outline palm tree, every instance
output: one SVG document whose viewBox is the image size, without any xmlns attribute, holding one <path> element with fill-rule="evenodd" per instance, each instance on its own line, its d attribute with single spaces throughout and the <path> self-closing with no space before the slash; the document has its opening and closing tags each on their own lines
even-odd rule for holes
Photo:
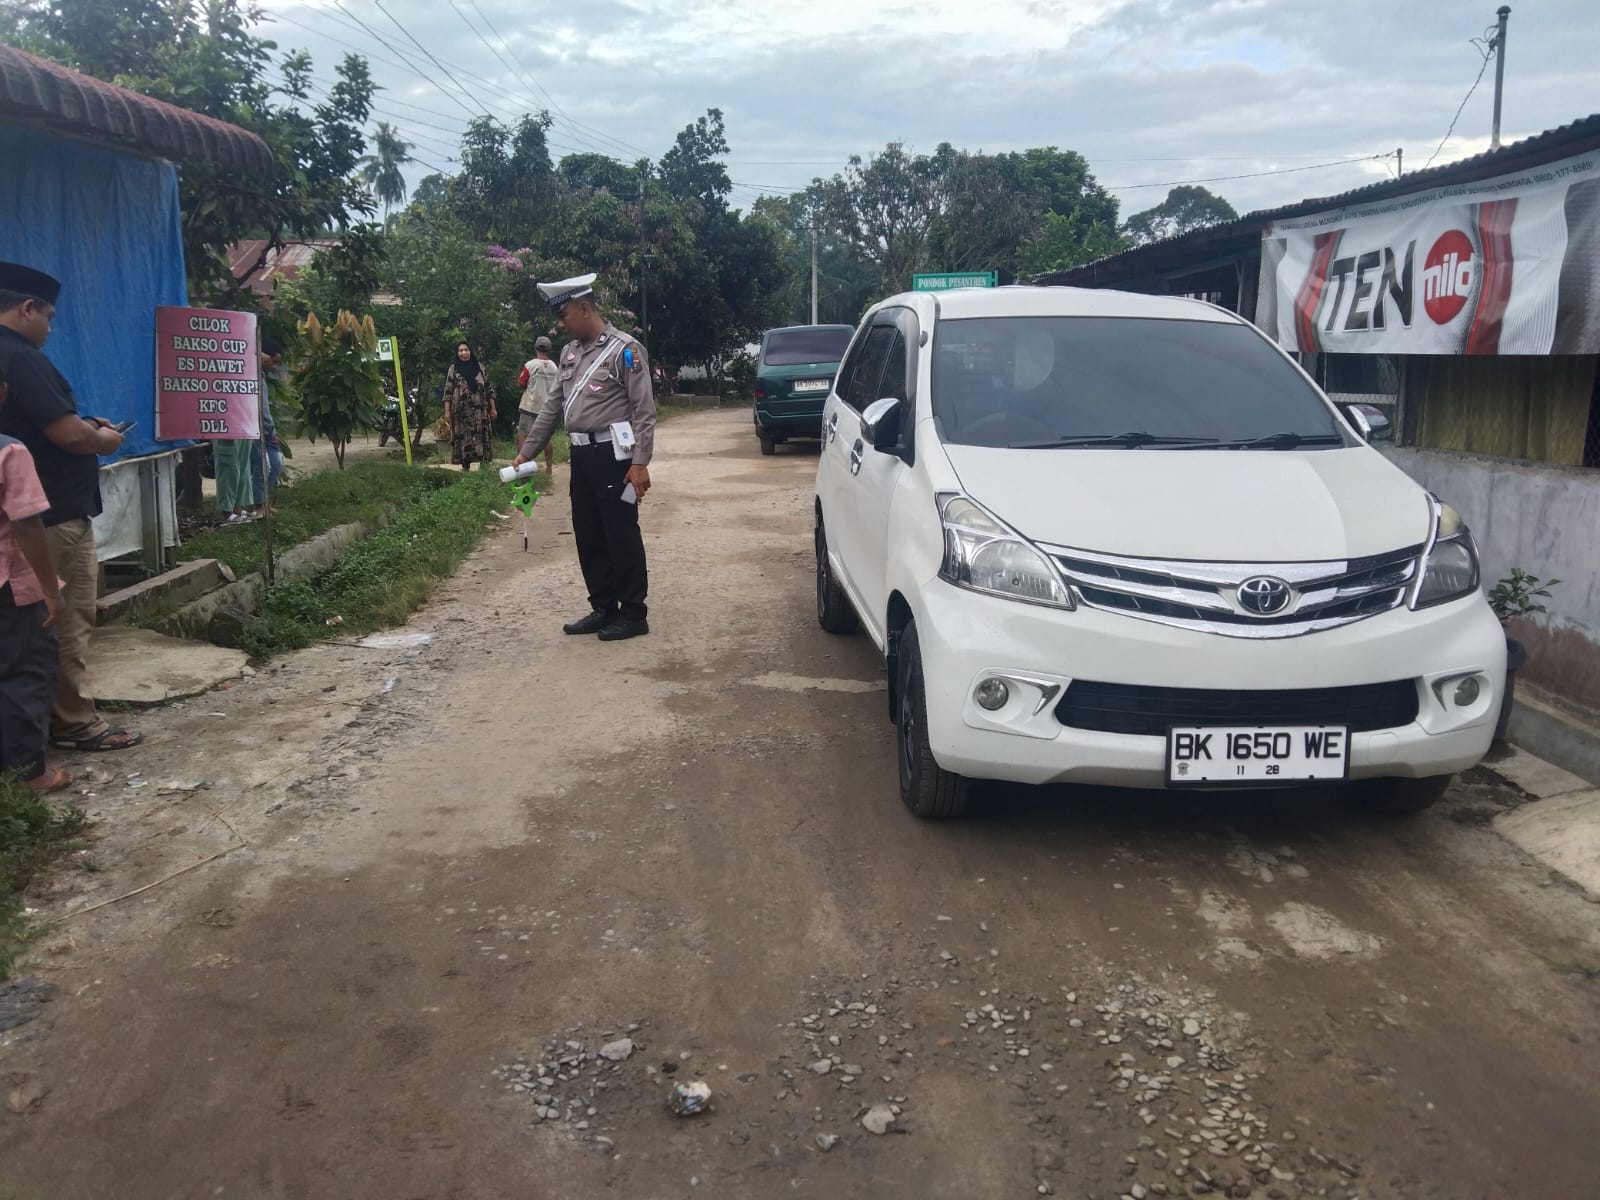
<svg viewBox="0 0 1600 1200">
<path fill-rule="evenodd" d="M 396 129 L 387 122 L 379 122 L 373 138 L 375 153 L 360 158 L 360 176 L 363 182 L 384 205 L 386 218 L 392 207 L 403 202 L 408 194 L 401 167 L 412 160 L 408 152 L 414 145 L 403 140 Z"/>
</svg>

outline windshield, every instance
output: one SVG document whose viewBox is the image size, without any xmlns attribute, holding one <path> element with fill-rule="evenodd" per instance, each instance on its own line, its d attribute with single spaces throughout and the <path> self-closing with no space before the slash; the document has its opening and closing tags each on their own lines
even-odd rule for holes
<svg viewBox="0 0 1600 1200">
<path fill-rule="evenodd" d="M 1253 328 L 1239 324 L 1202 321 L 1085 317 L 947 319 L 937 324 L 932 375 L 932 404 L 945 443 L 998 447 L 1326 449 L 1353 444 L 1312 386 Z"/>
<path fill-rule="evenodd" d="M 768 334 L 762 358 L 765 364 L 773 366 L 838 363 L 841 359 L 853 333 L 850 327 L 809 327 L 777 331 Z"/>
</svg>

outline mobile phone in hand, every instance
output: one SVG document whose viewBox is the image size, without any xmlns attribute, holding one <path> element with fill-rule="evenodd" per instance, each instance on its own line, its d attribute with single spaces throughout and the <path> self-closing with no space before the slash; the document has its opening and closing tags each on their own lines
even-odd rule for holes
<svg viewBox="0 0 1600 1200">
<path fill-rule="evenodd" d="M 125 434 L 138 423 L 134 419 L 112 424 L 113 429 L 120 434 Z"/>
</svg>

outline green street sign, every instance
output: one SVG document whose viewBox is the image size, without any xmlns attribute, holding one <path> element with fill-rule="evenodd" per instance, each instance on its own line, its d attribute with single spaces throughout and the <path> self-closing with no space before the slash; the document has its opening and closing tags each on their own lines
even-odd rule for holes
<svg viewBox="0 0 1600 1200">
<path fill-rule="evenodd" d="M 914 274 L 912 285 L 912 291 L 939 291 L 972 287 L 996 287 L 998 283 L 997 271 L 984 272 Z"/>
</svg>

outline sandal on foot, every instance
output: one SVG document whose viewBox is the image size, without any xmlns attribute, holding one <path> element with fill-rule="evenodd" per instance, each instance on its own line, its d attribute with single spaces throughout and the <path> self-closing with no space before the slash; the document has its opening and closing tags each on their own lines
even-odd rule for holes
<svg viewBox="0 0 1600 1200">
<path fill-rule="evenodd" d="M 110 727 L 91 737 L 72 739 L 51 737 L 51 746 L 58 748 L 81 752 L 106 752 L 126 749 L 139 745 L 143 740 L 142 734 L 119 728 Z"/>
<path fill-rule="evenodd" d="M 38 775 L 23 782 L 37 794 L 47 794 L 64 790 L 74 782 L 74 775 L 59 768 L 47 767 Z"/>
</svg>

